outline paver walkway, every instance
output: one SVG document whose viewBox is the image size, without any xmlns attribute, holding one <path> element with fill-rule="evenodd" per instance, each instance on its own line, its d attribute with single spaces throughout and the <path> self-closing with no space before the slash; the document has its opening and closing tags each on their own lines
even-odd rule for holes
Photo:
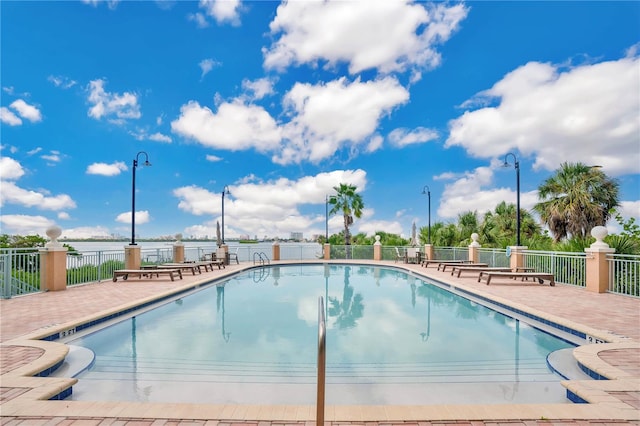
<svg viewBox="0 0 640 426">
<path fill-rule="evenodd" d="M 465 425 L 507 425 L 560 424 L 601 425 L 640 424 L 640 299 L 609 294 L 594 294 L 580 288 L 562 285 L 551 287 L 526 282 L 497 280 L 488 286 L 473 277 L 452 278 L 449 271 L 390 262 L 375 262 L 409 269 L 478 295 L 519 308 L 586 332 L 595 337 L 612 343 L 582 346 L 575 352 L 593 370 L 617 380 L 593 381 L 586 383 L 571 383 L 571 388 L 589 395 L 591 404 L 463 406 L 345 406 L 327 407 L 325 418 L 327 425 L 409 425 L 422 426 L 448 424 Z M 232 273 L 252 265 L 240 264 L 195 276 L 185 275 L 183 280 L 172 282 L 167 279 L 112 281 L 75 287 L 59 292 L 50 292 L 0 300 L 0 425 L 123 425 L 132 426 L 155 425 L 206 425 L 232 426 L 309 425 L 315 422 L 315 407 L 299 406 L 210 406 L 182 404 L 157 404 L 68 401 L 42 401 L 35 397 L 45 388 L 42 383 L 50 379 L 25 377 L 24 373 L 47 358 L 61 355 L 44 344 L 29 340 L 127 306 L 133 306 L 171 291 Z"/>
</svg>

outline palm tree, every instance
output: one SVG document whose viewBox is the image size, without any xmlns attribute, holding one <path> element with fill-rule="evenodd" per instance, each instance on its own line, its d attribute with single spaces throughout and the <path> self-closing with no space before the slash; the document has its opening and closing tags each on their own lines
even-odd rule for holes
<svg viewBox="0 0 640 426">
<path fill-rule="evenodd" d="M 345 245 L 351 245 L 351 235 L 348 228 L 353 224 L 353 217 L 360 218 L 364 207 L 364 204 L 361 195 L 356 193 L 357 189 L 355 185 L 340 183 L 339 186 L 332 188 L 336 191 L 336 195 L 329 197 L 329 203 L 332 207 L 329 214 L 334 214 L 341 212 L 343 216 L 345 230 L 344 234 L 345 238 Z"/>
<path fill-rule="evenodd" d="M 619 183 L 605 174 L 597 167 L 591 167 L 581 163 L 568 163 L 564 162 L 555 174 L 546 180 L 538 189 L 538 195 L 541 202 L 534 206 L 534 210 L 540 214 L 541 219 L 549 228 L 556 242 L 569 236 L 586 238 L 594 226 L 604 226 L 611 215 L 610 210 L 619 205 Z"/>
<path fill-rule="evenodd" d="M 486 234 L 482 234 L 488 238 L 487 243 L 497 243 L 497 245 L 502 247 L 515 244 L 516 238 L 517 224 L 516 205 L 507 203 L 503 201 L 496 206 L 494 211 L 486 213 L 484 219 L 483 224 Z M 532 238 L 541 232 L 540 228 L 529 211 L 521 209 L 520 213 L 521 219 L 521 232 L 525 238 L 525 241 Z"/>
<path fill-rule="evenodd" d="M 468 244 L 472 233 L 478 232 L 479 226 L 478 216 L 476 211 L 468 211 L 458 215 L 458 229 L 459 243 L 456 245 L 463 246 Z"/>
<path fill-rule="evenodd" d="M 336 323 L 339 329 L 343 329 L 352 328 L 356 326 L 358 319 L 362 318 L 364 311 L 363 296 L 359 293 L 354 294 L 354 290 L 350 283 L 350 266 L 344 268 L 344 283 L 342 301 L 335 297 L 329 297 L 328 301 L 330 305 L 328 309 L 328 315 L 331 317 L 336 317 Z"/>
</svg>

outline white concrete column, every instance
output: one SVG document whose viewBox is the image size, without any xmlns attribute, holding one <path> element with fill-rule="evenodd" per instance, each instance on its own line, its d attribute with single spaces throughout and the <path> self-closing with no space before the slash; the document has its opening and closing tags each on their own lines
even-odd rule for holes
<svg viewBox="0 0 640 426">
<path fill-rule="evenodd" d="M 478 250 L 481 246 L 478 242 L 479 235 L 477 233 L 473 233 L 471 236 L 472 242 L 468 247 L 469 250 L 468 257 L 469 260 L 474 263 L 478 263 L 479 259 L 479 250 Z"/>
<path fill-rule="evenodd" d="M 609 265 L 607 261 L 607 255 L 615 253 L 615 249 L 609 247 L 603 240 L 607 234 L 606 228 L 602 226 L 597 226 L 592 229 L 591 234 L 597 240 L 589 248 L 583 249 L 587 253 L 586 260 L 586 290 L 591 292 L 602 293 L 607 292 L 609 287 Z"/>
<path fill-rule="evenodd" d="M 382 260 L 382 246 L 380 242 L 380 236 L 376 234 L 375 238 L 375 242 L 373 246 L 374 252 L 373 254 L 374 260 L 378 261 Z"/>
<path fill-rule="evenodd" d="M 141 263 L 141 249 L 139 245 L 131 245 L 131 244 L 124 247 L 125 253 L 125 269 L 129 269 L 134 270 L 140 269 Z"/>
<path fill-rule="evenodd" d="M 66 262 L 68 249 L 58 242 L 57 239 L 61 234 L 61 228 L 57 226 L 52 226 L 45 231 L 51 240 L 43 248 L 39 250 L 40 256 L 40 282 L 41 290 L 54 291 L 66 290 L 67 284 L 67 269 Z"/>
<path fill-rule="evenodd" d="M 510 256 L 510 268 L 515 271 L 518 267 L 524 267 L 524 251 L 529 247 L 525 246 L 507 246 L 507 252 Z"/>
</svg>

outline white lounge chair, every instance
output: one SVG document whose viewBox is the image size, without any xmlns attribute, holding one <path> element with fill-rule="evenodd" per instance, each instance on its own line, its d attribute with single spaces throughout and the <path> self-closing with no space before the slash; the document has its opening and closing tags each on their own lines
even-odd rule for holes
<svg viewBox="0 0 640 426">
<path fill-rule="evenodd" d="M 228 252 L 227 254 L 229 262 L 230 264 L 232 260 L 235 260 L 238 265 L 239 263 L 238 255 L 239 247 L 236 247 L 236 250 L 233 252 Z"/>
<path fill-rule="evenodd" d="M 419 256 L 419 252 L 417 248 L 411 247 L 410 247 L 406 249 L 404 261 L 406 262 L 404 263 L 418 263 Z"/>
<path fill-rule="evenodd" d="M 396 255 L 395 262 L 397 262 L 399 260 L 404 260 L 405 258 L 405 256 L 400 254 L 398 247 L 395 247 Z"/>
</svg>

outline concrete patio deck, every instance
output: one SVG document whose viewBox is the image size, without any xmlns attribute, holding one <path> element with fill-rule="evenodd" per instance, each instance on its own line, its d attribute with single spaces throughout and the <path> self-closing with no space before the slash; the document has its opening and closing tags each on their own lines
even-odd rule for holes
<svg viewBox="0 0 640 426">
<path fill-rule="evenodd" d="M 54 332 L 71 328 L 76 324 L 114 312 L 251 267 L 248 262 L 195 276 L 187 275 L 175 282 L 161 278 L 96 283 L 69 288 L 65 291 L 41 293 L 0 301 L 0 422 L 4 425 L 163 425 L 187 424 L 228 425 L 309 425 L 315 423 L 315 406 L 266 406 L 60 401 L 46 400 L 68 385 L 70 379 L 30 377 L 65 357 L 66 346 L 37 339 Z M 594 294 L 580 288 L 558 284 L 554 287 L 513 280 L 497 280 L 489 285 L 478 283 L 475 276 L 453 278 L 449 271 L 443 272 L 413 264 L 356 261 L 362 263 L 400 267 L 496 302 L 510 306 L 583 332 L 607 343 L 584 345 L 573 351 L 576 358 L 590 369 L 611 380 L 576 381 L 566 382 L 567 387 L 590 403 L 584 404 L 454 405 L 394 406 L 328 406 L 325 413 L 325 425 L 359 425 L 392 424 L 415 425 L 456 424 L 462 425 L 501 424 L 518 425 L 557 424 L 640 424 L 640 299 L 610 294 Z"/>
</svg>

